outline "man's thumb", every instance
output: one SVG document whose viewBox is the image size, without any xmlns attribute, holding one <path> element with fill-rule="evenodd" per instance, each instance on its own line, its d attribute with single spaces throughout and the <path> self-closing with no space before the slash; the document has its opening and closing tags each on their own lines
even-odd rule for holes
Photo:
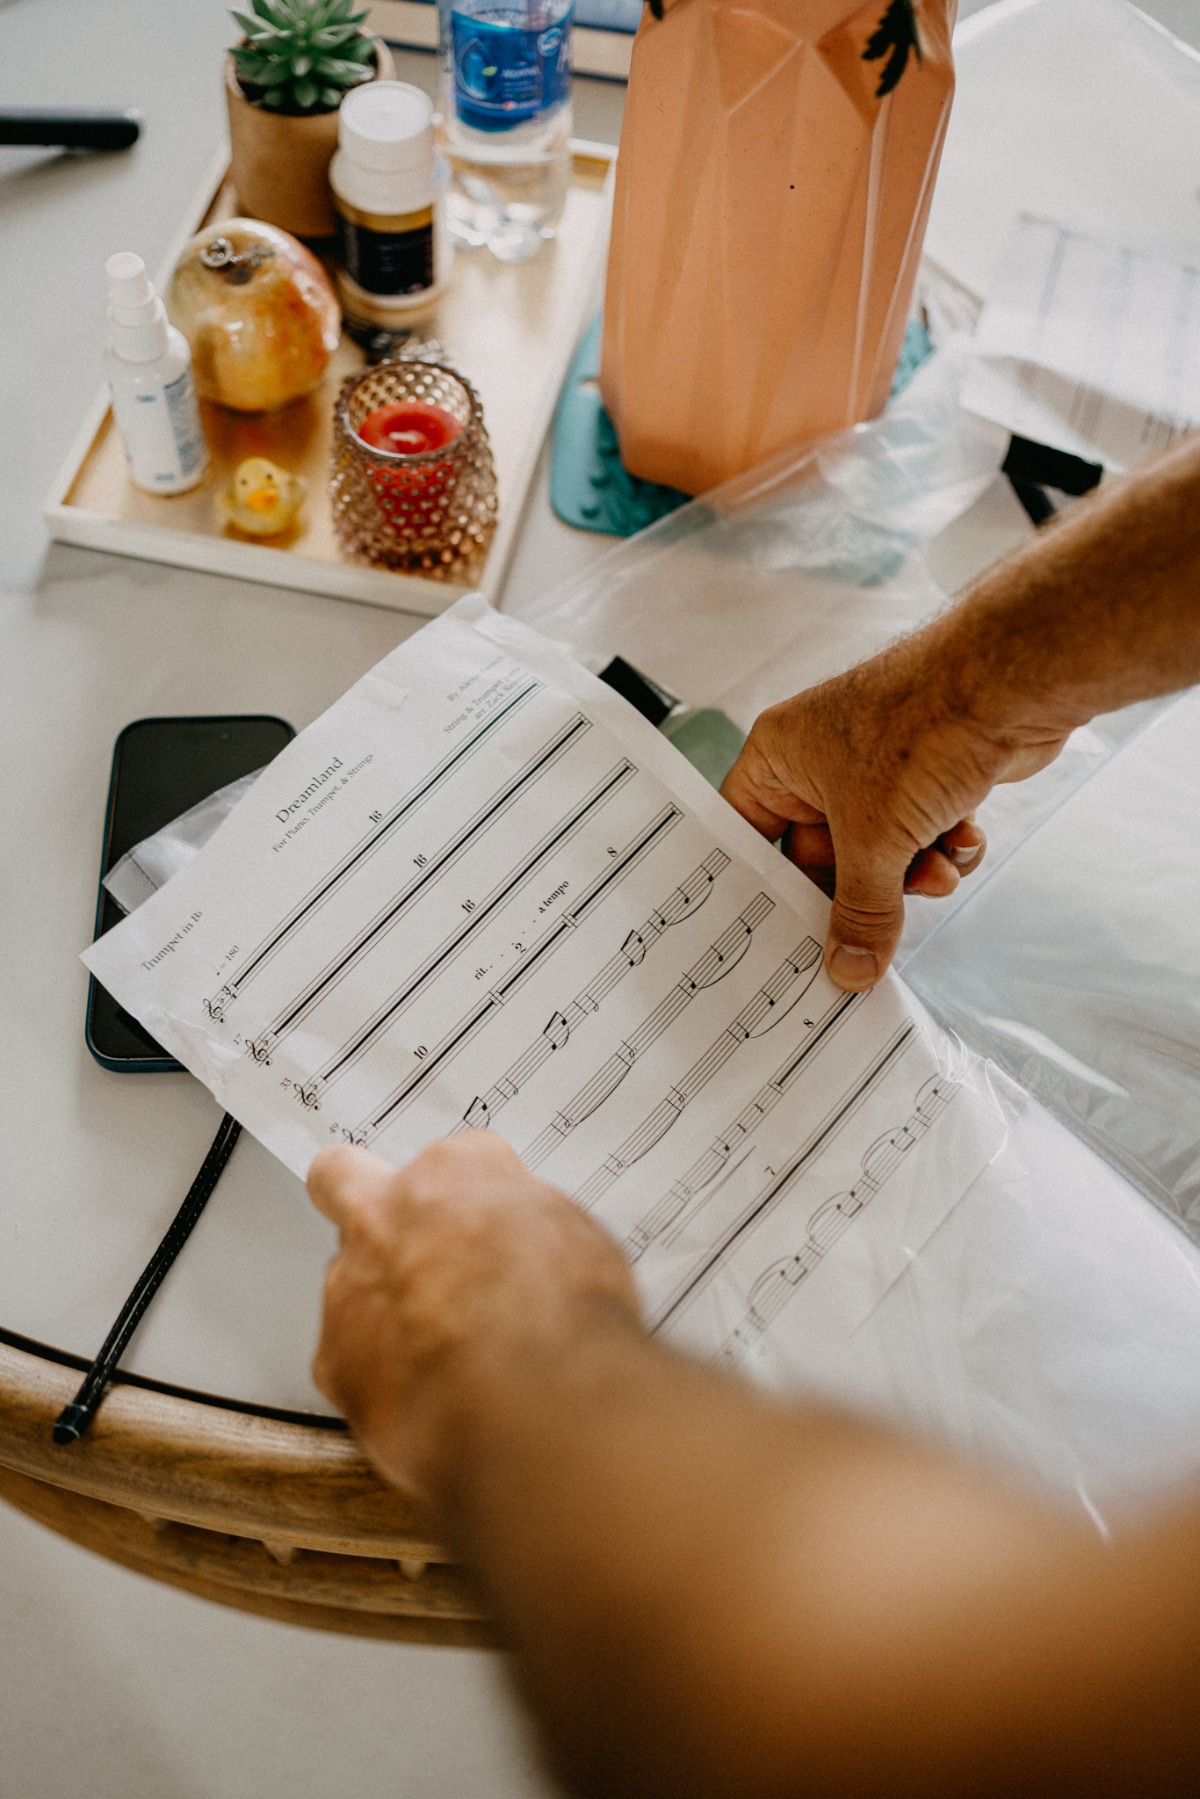
<svg viewBox="0 0 1200 1799">
<path fill-rule="evenodd" d="M 904 921 L 903 894 L 905 864 L 898 860 L 894 868 L 887 862 L 865 863 L 847 859 L 836 849 L 836 884 L 826 947 L 826 967 L 834 983 L 848 991 L 864 991 L 875 985 L 887 969 L 898 945 Z"/>
</svg>

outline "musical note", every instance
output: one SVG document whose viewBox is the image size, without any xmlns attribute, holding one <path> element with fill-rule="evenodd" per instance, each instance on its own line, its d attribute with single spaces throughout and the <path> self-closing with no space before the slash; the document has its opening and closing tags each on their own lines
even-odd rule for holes
<svg viewBox="0 0 1200 1799">
<path fill-rule="evenodd" d="M 774 1261 L 756 1280 L 751 1288 L 746 1315 L 725 1341 L 718 1359 L 727 1365 L 735 1365 L 781 1311 L 803 1281 L 818 1266 L 857 1217 L 871 1203 L 907 1155 L 934 1125 L 958 1091 L 958 1083 L 943 1074 L 926 1081 L 919 1091 L 911 1114 L 902 1124 L 876 1138 L 861 1157 L 861 1175 L 852 1188 L 824 1201 L 811 1216 L 805 1242 L 798 1251 Z"/>
<path fill-rule="evenodd" d="M 791 1049 L 786 1060 L 731 1122 L 719 1133 L 707 1149 L 631 1229 L 622 1246 L 628 1259 L 634 1263 L 660 1235 L 669 1246 L 681 1229 L 692 1200 L 719 1177 L 728 1164 L 831 1037 L 855 1002 L 855 997 L 836 993 L 819 1021 L 804 1021 L 812 1034 L 799 1050 Z M 810 976 L 775 1022 L 806 994 L 820 967 L 821 946 L 809 937 L 767 982 L 761 992 L 770 991 L 777 1002 L 785 972 L 791 968 L 797 977 L 807 972 Z M 749 1035 L 763 1034 L 752 1030 Z"/>
<path fill-rule="evenodd" d="M 611 892 L 674 826 L 681 814 L 670 806 L 653 819 L 561 915 L 528 950 L 523 951 L 515 969 L 503 976 L 431 1050 L 423 1050 L 421 1068 L 405 1077 L 359 1127 L 364 1142 L 369 1142 L 413 1102 L 421 1090 L 452 1060 L 532 976 L 544 970 L 548 960 L 606 894 Z M 484 1098 L 492 1113 L 518 1090 L 511 1069 Z M 554 1053 L 555 1045 L 543 1030 L 523 1060 L 540 1063 Z M 318 1084 L 330 1078 L 322 1072 L 315 1079 Z M 454 1131 L 466 1128 L 465 1116 Z M 564 1017 L 569 1037 L 571 1022 Z"/>
<path fill-rule="evenodd" d="M 547 1026 L 484 1095 L 491 1116 L 513 1099 L 558 1048 L 564 1047 L 572 1034 L 644 959 L 647 952 L 671 927 L 698 910 L 707 900 L 718 877 L 730 863 L 724 851 L 714 850 L 704 860 L 638 930 L 628 933 L 617 953 L 609 959 L 561 1013 L 555 1013 Z M 563 915 L 566 927 L 573 930 L 589 914 L 599 897 L 601 885 L 607 891 L 620 864 L 609 869 L 602 880 Z M 632 848 L 621 861 L 633 866 Z"/>
<path fill-rule="evenodd" d="M 648 1153 L 672 1127 L 680 1115 L 745 1042 L 755 1035 L 770 1009 L 817 960 L 808 951 L 813 939 L 807 939 L 790 952 L 707 1050 L 619 1148 L 608 1156 L 574 1197 L 581 1206 L 589 1209 L 622 1174 Z M 734 937 L 738 960 L 746 948 Z M 770 904 L 762 894 L 758 900 Z"/>
<path fill-rule="evenodd" d="M 616 1050 L 523 1152 L 527 1164 L 534 1169 L 613 1094 L 633 1066 L 674 1024 L 699 993 L 716 984 L 735 968 L 749 945 L 754 931 L 774 909 L 774 901 L 761 892 L 753 899 Z M 660 1136 L 688 1102 L 685 1096 L 675 1112 L 657 1131 Z"/>
</svg>

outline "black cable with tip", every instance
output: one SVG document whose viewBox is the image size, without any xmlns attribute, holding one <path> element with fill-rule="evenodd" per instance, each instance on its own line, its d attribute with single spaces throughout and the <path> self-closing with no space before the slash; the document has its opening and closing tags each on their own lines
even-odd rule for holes
<svg viewBox="0 0 1200 1799">
<path fill-rule="evenodd" d="M 74 1398 L 63 1410 L 53 1425 L 54 1442 L 65 1445 L 77 1441 L 89 1427 L 128 1343 L 157 1291 L 198 1221 L 241 1134 L 241 1125 L 227 1112 L 201 1167 L 178 1212 L 132 1290 Z"/>
</svg>

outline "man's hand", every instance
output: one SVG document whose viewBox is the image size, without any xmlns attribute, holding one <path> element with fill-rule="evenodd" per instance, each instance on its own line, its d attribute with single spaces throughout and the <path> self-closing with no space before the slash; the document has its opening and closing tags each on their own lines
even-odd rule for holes
<svg viewBox="0 0 1200 1799">
<path fill-rule="evenodd" d="M 773 840 L 785 834 L 791 858 L 833 896 L 826 961 L 833 980 L 850 991 L 868 988 L 883 975 L 900 938 L 904 891 L 944 897 L 981 861 L 985 842 L 971 815 L 995 783 L 1024 779 L 1053 761 L 1072 729 L 1102 712 L 1186 687 L 1200 678 L 1200 433 L 1112 489 L 1107 485 L 986 574 L 952 610 L 863 665 L 762 714 L 721 790 L 750 823 Z"/>
<path fill-rule="evenodd" d="M 831 978 L 842 988 L 857 992 L 875 985 L 890 963 L 902 931 L 904 892 L 944 898 L 981 862 L 987 842 L 973 811 L 997 781 L 1021 779 L 1054 758 L 1066 738 L 1066 729 L 1016 733 L 989 728 L 946 693 L 946 670 L 922 634 L 844 674 L 761 714 L 721 792 L 754 827 L 773 840 L 783 835 L 790 858 L 834 899 L 825 956 Z"/>
<path fill-rule="evenodd" d="M 599 1310 L 637 1323 L 638 1303 L 629 1270 L 614 1242 L 561 1192 L 535 1179 L 508 1145 L 490 1132 L 467 1132 L 431 1146 L 400 1172 L 361 1148 L 325 1150 L 311 1165 L 308 1182 L 313 1201 L 339 1228 L 342 1244 L 326 1278 L 323 1331 L 313 1369 L 317 1385 L 341 1411 L 384 1476 L 437 1502 L 457 1452 L 456 1432 L 474 1380 L 484 1365 L 502 1360 L 531 1368 L 569 1345 Z"/>
</svg>

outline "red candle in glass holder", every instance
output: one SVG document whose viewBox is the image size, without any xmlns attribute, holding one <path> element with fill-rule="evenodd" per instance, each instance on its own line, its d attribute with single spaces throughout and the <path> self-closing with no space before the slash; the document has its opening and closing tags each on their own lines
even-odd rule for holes
<svg viewBox="0 0 1200 1799">
<path fill-rule="evenodd" d="M 373 449 L 403 457 L 421 457 L 443 448 L 460 436 L 464 426 L 450 411 L 420 399 L 405 399 L 387 403 L 369 414 L 358 427 L 357 435 Z M 410 519 L 418 502 L 422 511 L 441 502 L 453 471 L 450 461 L 425 461 L 405 467 L 402 463 L 384 468 L 372 465 L 368 471 L 369 482 L 382 509 L 395 524 L 402 525 Z"/>
<path fill-rule="evenodd" d="M 444 447 L 460 435 L 463 427 L 454 415 L 442 407 L 416 399 L 405 399 L 387 403 L 369 414 L 358 428 L 358 435 L 373 448 L 391 453 L 413 455 Z"/>
</svg>

